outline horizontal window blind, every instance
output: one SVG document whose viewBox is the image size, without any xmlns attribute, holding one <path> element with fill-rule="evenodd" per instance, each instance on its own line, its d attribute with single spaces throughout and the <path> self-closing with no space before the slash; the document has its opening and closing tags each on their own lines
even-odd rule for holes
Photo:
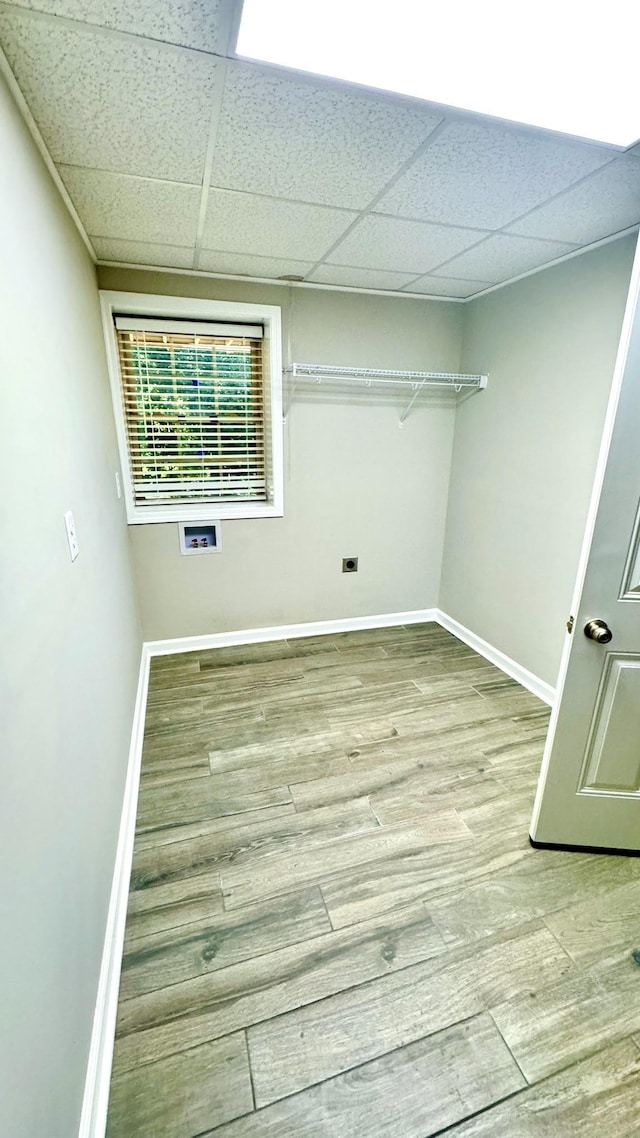
<svg viewBox="0 0 640 1138">
<path fill-rule="evenodd" d="M 131 328 L 132 320 L 115 317 L 131 479 L 135 506 L 156 506 L 181 502 L 266 501 L 267 495 L 262 327 L 222 326 L 169 322 L 143 321 Z"/>
</svg>

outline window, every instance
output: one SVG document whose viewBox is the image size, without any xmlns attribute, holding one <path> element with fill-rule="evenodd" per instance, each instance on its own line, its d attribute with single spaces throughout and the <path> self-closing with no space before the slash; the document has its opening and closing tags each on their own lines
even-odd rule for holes
<svg viewBox="0 0 640 1138">
<path fill-rule="evenodd" d="M 261 326 L 202 324 L 146 320 L 115 315 L 129 462 L 135 506 L 191 501 L 266 501 L 267 495 Z"/>
<path fill-rule="evenodd" d="M 128 521 L 137 523 L 202 518 L 208 504 L 216 518 L 274 516 L 282 515 L 282 482 L 280 309 L 273 307 L 111 293 L 101 295 L 127 502 Z"/>
</svg>

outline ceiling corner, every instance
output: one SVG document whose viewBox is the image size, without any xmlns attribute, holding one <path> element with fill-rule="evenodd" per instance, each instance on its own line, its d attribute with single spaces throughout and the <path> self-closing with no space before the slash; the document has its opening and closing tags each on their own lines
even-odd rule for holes
<svg viewBox="0 0 640 1138">
<path fill-rule="evenodd" d="M 0 74 L 4 79 L 18 109 L 31 135 L 53 181 L 73 221 L 93 263 L 97 265 L 97 257 L 92 243 L 70 197 L 34 118 L 30 110 L 2 47 L 0 45 Z"/>
</svg>

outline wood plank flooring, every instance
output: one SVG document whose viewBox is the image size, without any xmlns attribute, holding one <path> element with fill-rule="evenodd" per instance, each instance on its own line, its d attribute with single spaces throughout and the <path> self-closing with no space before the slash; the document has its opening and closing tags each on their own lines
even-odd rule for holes
<svg viewBox="0 0 640 1138">
<path fill-rule="evenodd" d="M 107 1132 L 109 1138 L 424 1138 L 445 1132 L 455 1138 L 640 1138 L 640 968 L 631 953 L 640 947 L 640 859 L 531 849 L 527 830 L 550 712 L 543 704 L 434 623 L 158 657 L 152 664 Z"/>
</svg>

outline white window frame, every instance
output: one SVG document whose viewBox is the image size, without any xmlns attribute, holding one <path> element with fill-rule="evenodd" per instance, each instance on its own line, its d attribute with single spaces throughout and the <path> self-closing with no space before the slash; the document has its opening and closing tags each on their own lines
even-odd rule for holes
<svg viewBox="0 0 640 1138">
<path fill-rule="evenodd" d="M 100 301 L 112 398 L 120 458 L 128 524 L 147 524 L 193 520 L 202 521 L 209 508 L 214 519 L 282 517 L 284 513 L 283 498 L 282 362 L 281 343 L 281 310 L 279 306 L 124 292 L 100 290 Z M 236 501 L 232 502 L 216 501 L 207 506 L 202 503 L 140 506 L 135 505 L 128 453 L 127 434 L 121 387 L 119 355 L 113 317 L 115 313 L 144 317 L 192 319 L 210 322 L 238 322 L 263 325 L 268 346 L 270 448 L 273 485 L 267 502 Z"/>
</svg>

